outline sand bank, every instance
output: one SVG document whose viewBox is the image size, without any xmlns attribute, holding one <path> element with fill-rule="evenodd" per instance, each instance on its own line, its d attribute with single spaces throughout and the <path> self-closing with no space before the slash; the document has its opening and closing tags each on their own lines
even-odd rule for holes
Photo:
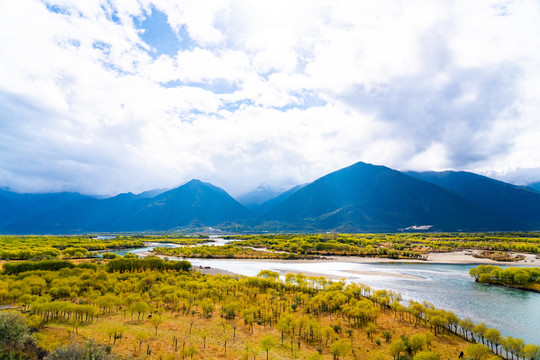
<svg viewBox="0 0 540 360">
<path fill-rule="evenodd" d="M 429 253 L 427 260 L 407 259 L 394 259 L 370 257 L 337 257 L 339 256 L 329 257 L 329 260 L 360 263 L 425 263 L 448 264 L 481 264 L 504 265 L 513 266 L 511 265 L 528 266 L 532 266 L 536 267 L 540 266 L 540 259 L 531 254 L 521 254 L 525 256 L 524 260 L 513 262 L 509 262 L 495 261 L 490 259 L 476 258 L 473 255 L 480 252 L 480 250 L 465 250 L 463 251 L 440 253 Z"/>
<path fill-rule="evenodd" d="M 522 260 L 514 262 L 505 262 L 482 258 L 476 258 L 472 255 L 480 252 L 480 250 L 462 250 L 464 251 L 433 253 L 428 254 L 427 260 L 409 259 L 395 259 L 376 257 L 344 256 L 328 256 L 323 259 L 315 259 L 311 260 L 307 259 L 295 260 L 273 259 L 217 259 L 221 261 L 235 261 L 280 263 L 312 263 L 333 261 L 342 262 L 365 263 L 425 263 L 448 264 L 481 264 L 528 266 L 540 267 L 540 259 L 537 255 L 521 253 L 525 258 Z M 142 257 L 154 254 L 150 252 L 137 253 Z M 166 256 L 160 255 L 160 257 L 168 257 Z"/>
</svg>

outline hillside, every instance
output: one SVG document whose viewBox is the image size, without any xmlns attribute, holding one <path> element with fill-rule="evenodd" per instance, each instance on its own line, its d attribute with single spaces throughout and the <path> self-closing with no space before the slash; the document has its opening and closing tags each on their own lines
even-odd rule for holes
<svg viewBox="0 0 540 360">
<path fill-rule="evenodd" d="M 358 163 L 325 176 L 306 186 L 269 211 L 264 219 L 296 224 L 300 227 L 342 231 L 395 231 L 413 226 L 431 225 L 430 230 L 474 230 L 487 229 L 507 230 L 523 228 L 523 224 L 508 219 L 489 211 L 454 193 L 424 181 L 419 180 L 383 166 L 378 166 L 362 163 Z"/>
<path fill-rule="evenodd" d="M 485 208 L 497 213 L 516 220 L 532 222 L 535 225 L 540 225 L 540 193 L 531 190 L 525 187 L 520 187 L 476 174 L 468 172 L 464 172 L 445 171 L 443 172 L 407 172 L 407 175 L 429 182 L 452 191 Z"/>
<path fill-rule="evenodd" d="M 211 225 L 250 217 L 250 212 L 228 195 L 225 191 L 210 184 L 197 180 L 193 180 L 188 183 L 150 198 L 138 196 L 131 193 L 121 194 L 111 198 L 103 199 L 98 199 L 86 197 L 63 205 L 49 211 L 29 217 L 24 217 L 4 225 L 4 232 L 13 233 L 73 233 L 93 231 L 123 231 L 166 230 L 191 225 L 198 226 Z"/>
</svg>

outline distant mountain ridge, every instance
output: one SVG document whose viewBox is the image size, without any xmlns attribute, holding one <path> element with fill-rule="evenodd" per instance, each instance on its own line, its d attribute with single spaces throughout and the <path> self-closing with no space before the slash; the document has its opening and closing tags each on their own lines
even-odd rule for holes
<svg viewBox="0 0 540 360">
<path fill-rule="evenodd" d="M 236 198 L 238 202 L 250 209 L 255 209 L 265 202 L 279 196 L 282 192 L 277 191 L 269 186 L 264 184 L 259 186 L 255 189 L 247 193 L 241 195 Z"/>
<path fill-rule="evenodd" d="M 540 228 L 540 193 L 527 188 L 510 184 L 473 173 L 467 172 L 444 171 L 442 172 L 408 172 L 405 174 L 437 185 L 450 190 L 464 197 L 481 206 L 494 212 L 516 220 L 527 221 Z"/>
<path fill-rule="evenodd" d="M 150 198 L 142 197 L 129 193 L 120 194 L 114 197 L 105 199 L 85 198 L 68 203 L 38 215 L 12 222 L 4 226 L 2 231 L 9 233 L 65 233 L 131 231 L 161 231 L 188 226 L 209 226 L 249 218 L 252 214 L 223 190 L 210 184 L 195 179 L 177 188 L 159 194 Z"/>
<path fill-rule="evenodd" d="M 262 188 L 251 199 L 257 200 L 249 208 L 234 199 L 222 189 L 196 179 L 171 190 L 153 190 L 137 195 L 126 193 L 109 198 L 101 199 L 76 193 L 20 194 L 0 189 L 0 232 L 17 234 L 157 231 L 170 231 L 192 228 L 214 227 L 237 231 L 291 231 L 392 232 L 405 230 L 414 231 L 428 229 L 432 231 L 496 231 L 537 229 L 540 225 L 540 193 L 530 189 L 509 184 L 471 173 L 461 172 L 401 172 L 385 167 L 360 162 L 324 176 L 309 184 L 297 186 L 268 200 L 269 190 Z"/>
<path fill-rule="evenodd" d="M 450 191 L 383 166 L 376 166 L 360 162 L 325 176 L 306 186 L 275 207 L 266 215 L 266 219 L 283 222 L 295 222 L 301 227 L 329 230 L 334 229 L 347 232 L 362 231 L 394 231 L 414 226 L 430 225 L 433 230 L 460 230 L 464 231 L 493 229 L 504 230 L 518 228 L 524 225 L 489 211 Z"/>
</svg>

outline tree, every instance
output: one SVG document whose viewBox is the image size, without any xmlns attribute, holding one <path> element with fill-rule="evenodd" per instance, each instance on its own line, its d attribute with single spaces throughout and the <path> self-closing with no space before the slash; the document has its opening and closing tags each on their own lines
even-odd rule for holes
<svg viewBox="0 0 540 360">
<path fill-rule="evenodd" d="M 163 323 L 163 320 L 161 316 L 156 314 L 152 317 L 151 322 L 155 329 L 155 333 L 157 336 L 157 330 L 159 326 Z"/>
<path fill-rule="evenodd" d="M 492 349 L 495 348 L 495 351 L 498 355 L 498 347 L 500 343 L 501 339 L 501 335 L 499 331 L 499 330 L 493 328 L 489 328 L 485 330 L 484 335 L 485 339 L 489 342 L 490 342 Z"/>
<path fill-rule="evenodd" d="M 369 338 L 373 341 L 373 337 L 372 335 L 376 332 L 377 328 L 372 322 L 368 323 L 365 330 L 368 337 Z"/>
<path fill-rule="evenodd" d="M 261 346 L 262 350 L 266 352 L 266 359 L 268 360 L 269 352 L 269 351 L 277 345 L 277 342 L 274 337 L 270 335 L 265 335 L 261 340 Z"/>
<path fill-rule="evenodd" d="M 183 350 L 183 355 L 185 356 L 189 356 L 191 360 L 192 358 L 193 360 L 193 356 L 198 352 L 196 347 L 192 344 L 190 344 L 187 348 Z"/>
<path fill-rule="evenodd" d="M 256 352 L 256 350 L 252 343 L 248 341 L 244 346 L 244 350 L 246 351 L 245 358 L 247 360 L 249 360 L 250 355 L 251 355 L 255 356 Z"/>
<path fill-rule="evenodd" d="M 327 325 L 321 329 L 321 331 L 325 338 L 326 342 L 325 341 L 325 346 L 328 347 L 328 342 L 331 338 L 335 336 L 335 332 L 333 328 L 331 326 Z"/>
<path fill-rule="evenodd" d="M 29 329 L 22 315 L 15 312 L 0 312 L 0 358 L 16 358 L 25 353 L 30 349 L 36 349 L 35 340 L 29 333 Z"/>
<path fill-rule="evenodd" d="M 287 313 L 282 316 L 282 318 L 278 321 L 277 326 L 278 330 L 280 330 L 281 334 L 281 343 L 283 344 L 284 337 L 284 333 L 288 333 L 290 332 L 292 327 L 293 327 L 294 319 L 292 315 L 288 313 Z"/>
<path fill-rule="evenodd" d="M 467 339 L 469 338 L 469 333 L 471 333 L 472 334 L 474 330 L 474 325 L 473 321 L 469 318 L 466 318 L 459 321 L 459 325 L 463 330 L 465 334 L 464 334 Z M 474 337 L 473 340 L 474 342 Z"/>
<path fill-rule="evenodd" d="M 474 327 L 474 334 L 482 340 L 482 344 L 484 344 L 484 335 L 487 329 L 487 327 L 485 323 L 480 323 Z"/>
<path fill-rule="evenodd" d="M 334 360 L 338 360 L 341 356 L 345 356 L 350 352 L 351 348 L 350 344 L 349 344 L 346 340 L 342 339 L 335 341 L 332 345 L 329 352 L 333 355 L 334 359 Z"/>
<path fill-rule="evenodd" d="M 417 351 L 421 350 L 426 344 L 427 342 L 426 336 L 423 334 L 415 334 L 410 337 L 407 342 L 413 356 Z"/>
<path fill-rule="evenodd" d="M 532 344 L 529 344 L 524 347 L 523 352 L 525 358 L 528 359 L 535 360 L 540 359 L 540 346 Z"/>
<path fill-rule="evenodd" d="M 401 353 L 405 351 L 406 351 L 407 348 L 405 342 L 400 338 L 391 342 L 389 346 L 388 347 L 388 351 L 391 356 L 392 356 L 394 360 L 399 358 Z"/>
<path fill-rule="evenodd" d="M 43 360 L 71 360 L 76 359 L 87 360 L 112 360 L 116 358 L 110 353 L 109 349 L 105 346 L 96 345 L 92 342 L 88 342 L 87 344 L 83 345 L 71 342 L 73 343 L 63 346 L 56 349 Z"/>
<path fill-rule="evenodd" d="M 477 343 L 475 344 L 471 344 L 466 347 L 464 352 L 466 356 L 472 360 L 482 360 L 487 359 L 490 354 L 490 351 L 488 347 L 482 344 Z"/>
<path fill-rule="evenodd" d="M 138 349 L 140 352 L 142 345 L 143 342 L 148 340 L 149 338 L 149 336 L 144 332 L 140 331 L 135 334 L 135 339 L 138 343 L 139 344 Z"/>
</svg>

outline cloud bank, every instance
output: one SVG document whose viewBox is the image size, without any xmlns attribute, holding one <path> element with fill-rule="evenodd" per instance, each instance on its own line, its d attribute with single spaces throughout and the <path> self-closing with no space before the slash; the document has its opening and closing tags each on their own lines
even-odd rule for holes
<svg viewBox="0 0 540 360">
<path fill-rule="evenodd" d="M 90 194 L 111 194 L 177 186 L 195 177 L 214 183 L 237 195 L 264 183 L 279 189 L 306 182 L 360 160 L 404 170 L 435 170 L 452 169 L 479 172 L 518 183 L 540 181 L 540 36 L 540 3 L 534 0 L 506 1 L 283 1 L 212 0 L 179 2 L 171 0 L 125 0 L 49 1 L 23 0 L 0 2 L 0 186 L 23 192 L 74 191 Z"/>
</svg>

